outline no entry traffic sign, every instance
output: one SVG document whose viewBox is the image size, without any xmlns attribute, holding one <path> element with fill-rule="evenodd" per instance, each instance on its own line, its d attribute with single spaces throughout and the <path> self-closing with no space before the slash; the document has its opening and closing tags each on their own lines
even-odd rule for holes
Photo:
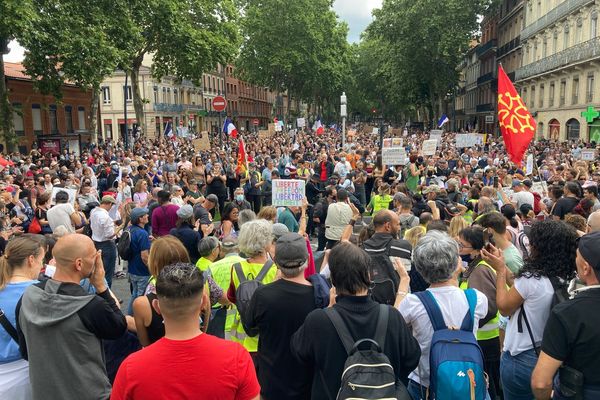
<svg viewBox="0 0 600 400">
<path fill-rule="evenodd" d="M 221 96 L 218 96 L 214 98 L 212 102 L 214 110 L 220 112 L 226 109 L 227 105 L 227 102 L 225 98 Z"/>
</svg>

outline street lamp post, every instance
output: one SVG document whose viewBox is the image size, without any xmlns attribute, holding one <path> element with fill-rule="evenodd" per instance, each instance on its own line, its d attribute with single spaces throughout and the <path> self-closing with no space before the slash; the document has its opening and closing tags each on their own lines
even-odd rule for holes
<svg viewBox="0 0 600 400">
<path fill-rule="evenodd" d="M 342 118 L 342 149 L 344 148 L 345 144 L 346 127 L 347 107 L 347 98 L 345 94 L 345 92 L 343 92 L 340 98 L 341 105 L 340 106 L 340 114 Z"/>
</svg>

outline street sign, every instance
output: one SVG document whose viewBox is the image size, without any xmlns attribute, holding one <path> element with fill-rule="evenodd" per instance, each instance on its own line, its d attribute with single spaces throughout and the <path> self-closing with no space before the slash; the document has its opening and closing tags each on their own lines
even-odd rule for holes
<svg viewBox="0 0 600 400">
<path fill-rule="evenodd" d="M 225 98 L 221 96 L 217 96 L 213 99 L 212 103 L 213 105 L 213 109 L 218 112 L 221 112 L 225 110 L 227 106 L 227 102 Z"/>
<path fill-rule="evenodd" d="M 258 126 L 259 124 L 259 120 L 257 119 L 253 119 L 253 125 Z"/>
</svg>

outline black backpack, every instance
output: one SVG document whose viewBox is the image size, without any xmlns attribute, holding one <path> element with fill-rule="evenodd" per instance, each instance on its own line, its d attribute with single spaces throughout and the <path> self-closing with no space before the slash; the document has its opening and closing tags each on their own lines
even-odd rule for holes
<svg viewBox="0 0 600 400">
<path fill-rule="evenodd" d="M 399 283 L 399 276 L 392 263 L 389 256 L 391 247 L 393 240 L 390 240 L 387 245 L 384 251 L 373 252 L 367 251 L 371 258 L 370 269 L 370 276 L 372 283 L 370 290 L 371 298 L 378 303 L 392 305 L 394 304 Z"/>
<path fill-rule="evenodd" d="M 346 360 L 341 378 L 341 384 L 336 399 L 340 400 L 351 399 L 388 399 L 411 400 L 406 388 L 396 377 L 395 371 L 388 358 L 384 353 L 385 340 L 388 328 L 389 312 L 389 307 L 381 304 L 374 338 L 365 338 L 355 341 L 337 310 L 333 308 L 328 308 L 324 311 L 332 323 L 348 355 Z M 364 344 L 370 344 L 369 348 L 365 350 L 358 349 Z"/>
<path fill-rule="evenodd" d="M 410 215 L 409 217 L 404 219 L 400 217 L 400 224 L 401 228 L 399 238 L 403 238 L 406 232 L 410 229 L 411 229 L 412 225 L 415 220 L 418 222 L 418 218 L 414 215 Z"/>
<path fill-rule="evenodd" d="M 238 312 L 239 312 L 243 328 L 249 335 L 250 331 L 247 327 L 246 322 L 250 316 L 248 314 L 248 308 L 253 295 L 257 289 L 263 285 L 262 281 L 265 277 L 273 265 L 273 260 L 268 260 L 263 266 L 259 273 L 255 278 L 249 279 L 244 274 L 241 264 L 237 263 L 233 265 L 234 270 L 240 282 L 235 292 L 236 298 L 236 307 Z"/>
<path fill-rule="evenodd" d="M 134 226 L 133 225 L 128 229 L 123 230 L 122 234 L 118 241 L 117 246 L 117 251 L 119 256 L 122 260 L 129 261 L 133 256 L 131 246 L 131 230 Z"/>
</svg>

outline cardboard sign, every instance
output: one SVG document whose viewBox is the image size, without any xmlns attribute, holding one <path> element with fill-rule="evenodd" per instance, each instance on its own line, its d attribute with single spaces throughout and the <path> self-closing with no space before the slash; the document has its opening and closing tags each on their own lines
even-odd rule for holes
<svg viewBox="0 0 600 400">
<path fill-rule="evenodd" d="M 584 161 L 594 161 L 596 157 L 596 153 L 595 150 L 591 149 L 586 149 L 588 150 L 582 150 L 581 153 L 581 160 Z"/>
<path fill-rule="evenodd" d="M 267 139 L 272 136 L 271 132 L 268 130 L 259 130 L 258 135 L 260 140 L 261 139 Z"/>
<path fill-rule="evenodd" d="M 399 128 L 392 128 L 391 131 L 392 136 L 396 137 L 402 135 L 402 130 Z"/>
<path fill-rule="evenodd" d="M 273 123 L 269 123 L 268 126 L 268 131 L 270 135 L 268 136 L 270 136 L 274 135 L 275 131 L 275 124 Z"/>
<path fill-rule="evenodd" d="M 431 140 L 425 140 L 423 143 L 422 147 L 422 151 L 423 155 L 428 156 L 434 155 L 436 151 L 437 147 L 437 140 L 433 139 L 429 139 Z"/>
<path fill-rule="evenodd" d="M 305 119 L 303 118 L 297 118 L 297 126 L 298 128 L 302 128 L 306 126 L 305 123 Z"/>
<path fill-rule="evenodd" d="M 56 204 L 55 200 L 56 198 L 56 194 L 61 191 L 67 192 L 69 196 L 69 203 L 71 203 L 74 207 L 77 193 L 77 190 L 68 188 L 53 187 L 51 195 L 51 204 Z"/>
<path fill-rule="evenodd" d="M 382 164 L 390 166 L 399 165 L 405 165 L 407 157 L 405 149 L 401 147 L 390 147 L 382 149 Z"/>
<path fill-rule="evenodd" d="M 193 144 L 196 151 L 196 152 L 205 151 L 209 151 L 210 149 L 210 142 L 209 135 L 207 131 L 202 131 L 199 137 L 193 140 Z"/>
<path fill-rule="evenodd" d="M 272 206 L 302 206 L 302 202 L 305 197 L 305 180 L 290 180 L 274 179 L 272 182 Z"/>
</svg>

